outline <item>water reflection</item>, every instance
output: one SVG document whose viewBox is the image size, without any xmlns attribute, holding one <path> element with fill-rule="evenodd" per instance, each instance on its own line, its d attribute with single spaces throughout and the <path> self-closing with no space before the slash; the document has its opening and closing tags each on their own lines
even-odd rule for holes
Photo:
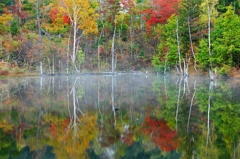
<svg viewBox="0 0 240 159">
<path fill-rule="evenodd" d="M 108 76 L 86 76 L 53 77 L 4 78 L 0 80 L 0 158 L 99 158 L 170 158 L 238 158 L 239 154 L 240 118 L 240 90 L 239 82 L 229 79 L 214 81 L 206 80 L 202 77 L 192 77 L 186 78 L 174 76 L 137 75 L 131 74 L 130 75 Z"/>
</svg>

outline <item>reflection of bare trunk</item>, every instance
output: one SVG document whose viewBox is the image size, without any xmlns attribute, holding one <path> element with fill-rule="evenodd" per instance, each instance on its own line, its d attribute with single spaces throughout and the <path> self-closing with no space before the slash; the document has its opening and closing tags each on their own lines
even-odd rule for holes
<svg viewBox="0 0 240 159">
<path fill-rule="evenodd" d="M 115 105 L 114 96 L 114 91 L 115 93 L 114 84 L 114 76 L 110 77 L 112 78 L 112 90 L 111 94 L 112 100 L 112 109 L 114 116 L 114 123 L 116 126 L 116 113 L 114 103 Z"/>
<path fill-rule="evenodd" d="M 54 74 L 54 61 L 55 63 L 54 58 L 54 54 L 53 57 L 52 68 L 53 76 Z"/>
<path fill-rule="evenodd" d="M 207 138 L 206 145 L 208 145 L 209 138 L 210 132 L 210 115 L 211 101 L 211 94 L 213 83 L 214 82 L 210 81 L 209 87 L 209 91 L 208 106 L 208 113 L 207 128 Z"/>
<path fill-rule="evenodd" d="M 180 78 L 179 87 L 178 98 L 177 103 L 176 116 L 175 120 L 176 118 L 176 130 L 177 130 L 178 116 L 179 107 L 180 101 L 181 91 L 181 87 L 182 77 Z"/>
<path fill-rule="evenodd" d="M 67 75 L 67 97 L 68 109 L 70 120 L 72 118 L 71 115 L 69 101 L 70 103 L 69 98 L 69 77 Z"/>
<path fill-rule="evenodd" d="M 77 107 L 78 100 L 77 97 L 78 99 L 76 92 L 76 82 L 77 82 L 79 78 L 76 78 L 74 82 L 73 86 L 71 90 L 71 92 L 73 99 L 73 111 L 72 116 L 70 111 L 69 109 L 71 119 L 70 117 L 69 129 L 70 128 L 74 128 L 74 133 L 77 129 L 78 131 L 77 124 L 78 126 L 77 121 L 79 121 L 78 114 L 77 116 L 77 111 L 81 111 L 79 112 L 84 116 L 83 112 Z"/>
<path fill-rule="evenodd" d="M 53 75 L 52 80 L 52 85 L 53 95 L 55 91 L 54 87 L 55 83 L 54 85 L 55 81 L 55 79 Z"/>
<path fill-rule="evenodd" d="M 101 123 L 103 120 L 103 115 L 100 108 L 100 98 L 99 100 L 100 96 L 100 77 L 98 80 L 98 94 L 97 105 L 99 112 L 101 116 Z"/>
<path fill-rule="evenodd" d="M 167 100 L 168 98 L 168 96 L 166 86 L 166 77 L 164 75 L 164 86 L 165 96 Z"/>
<path fill-rule="evenodd" d="M 194 83 L 194 92 L 192 96 L 190 107 L 188 119 L 187 130 L 188 133 L 189 131 L 189 127 L 191 115 L 192 110 L 193 102 L 195 96 L 196 90 L 196 84 L 197 80 L 195 80 Z"/>
<path fill-rule="evenodd" d="M 43 80 L 41 75 L 40 82 L 40 90 L 42 90 Z"/>
<path fill-rule="evenodd" d="M 40 72 L 41 76 L 43 73 L 42 66 L 42 62 L 40 62 Z"/>
<path fill-rule="evenodd" d="M 164 76 L 166 73 L 167 61 L 168 56 L 168 52 L 167 52 L 164 65 Z"/>
</svg>

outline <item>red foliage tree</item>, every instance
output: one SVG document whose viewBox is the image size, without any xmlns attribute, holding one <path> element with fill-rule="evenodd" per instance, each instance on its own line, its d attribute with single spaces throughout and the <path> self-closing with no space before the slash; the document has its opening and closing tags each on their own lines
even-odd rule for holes
<svg viewBox="0 0 240 159">
<path fill-rule="evenodd" d="M 167 22 L 167 19 L 171 17 L 171 15 L 176 14 L 177 14 L 177 10 L 180 0 L 152 0 L 151 6 L 152 7 L 140 13 L 143 15 L 143 20 L 147 21 L 146 22 L 146 27 L 147 31 L 150 31 L 151 26 L 158 24 L 158 23 L 163 24 Z"/>
<path fill-rule="evenodd" d="M 63 15 L 59 14 L 59 11 L 57 7 L 55 7 L 51 9 L 49 13 L 49 15 L 53 23 L 56 23 L 57 19 L 59 18 L 63 20 L 62 22 L 66 24 L 70 24 L 70 19 L 67 15 Z"/>
<path fill-rule="evenodd" d="M 174 150 L 178 147 L 178 142 L 176 136 L 177 135 L 176 131 L 171 130 L 166 124 L 167 123 L 163 120 L 159 120 L 153 119 L 148 116 L 145 118 L 145 122 L 141 125 L 143 126 L 142 130 L 145 134 L 150 135 L 151 135 L 152 141 L 164 151 L 168 152 Z"/>
</svg>

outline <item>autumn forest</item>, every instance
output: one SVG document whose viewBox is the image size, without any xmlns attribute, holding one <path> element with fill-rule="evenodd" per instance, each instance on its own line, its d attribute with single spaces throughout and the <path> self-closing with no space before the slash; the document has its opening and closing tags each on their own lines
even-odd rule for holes
<svg viewBox="0 0 240 159">
<path fill-rule="evenodd" d="M 238 70 L 240 57 L 240 45 L 239 41 L 240 37 L 240 21 L 239 17 L 240 11 L 238 0 L 171 0 L 166 1 L 162 0 L 0 0 L 0 75 L 17 74 L 28 72 L 35 72 L 43 74 L 94 72 L 139 71 L 151 70 L 164 73 L 173 71 L 179 74 L 183 74 L 187 75 L 194 72 L 209 72 L 210 77 L 214 74 L 230 75 L 233 70 Z"/>
</svg>

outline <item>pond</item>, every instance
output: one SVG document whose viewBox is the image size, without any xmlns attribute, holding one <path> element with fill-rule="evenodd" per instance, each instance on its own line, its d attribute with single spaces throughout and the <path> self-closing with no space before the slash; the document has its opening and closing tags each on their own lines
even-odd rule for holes
<svg viewBox="0 0 240 159">
<path fill-rule="evenodd" d="M 40 159 L 88 159 L 159 159 L 202 158 L 220 158 L 224 159 L 231 158 L 239 158 L 240 152 L 240 82 L 232 79 L 220 79 L 210 82 L 208 77 L 198 76 L 192 76 L 185 78 L 172 75 L 161 76 L 154 74 L 124 74 L 112 76 L 94 75 L 68 76 L 18 77 L 0 78 L 0 159 L 13 158 Z"/>
</svg>

